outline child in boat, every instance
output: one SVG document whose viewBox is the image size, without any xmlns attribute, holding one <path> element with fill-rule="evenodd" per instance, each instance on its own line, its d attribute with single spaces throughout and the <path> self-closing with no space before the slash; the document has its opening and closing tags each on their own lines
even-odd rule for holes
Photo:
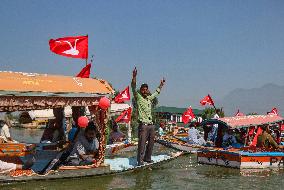
<svg viewBox="0 0 284 190">
<path fill-rule="evenodd" d="M 110 144 L 112 144 L 116 142 L 123 142 L 121 141 L 125 140 L 126 136 L 125 134 L 120 131 L 119 132 L 119 127 L 117 123 L 114 123 L 113 127 L 112 128 L 112 132 L 110 134 L 109 138 Z"/>
<path fill-rule="evenodd" d="M 198 130 L 197 129 L 196 130 L 197 124 L 192 123 L 189 125 L 188 136 L 188 142 L 189 144 L 202 145 L 204 146 L 206 143 L 206 142 Z"/>
<path fill-rule="evenodd" d="M 93 122 L 89 122 L 89 123 L 84 132 L 84 135 L 78 136 L 78 139 L 74 146 L 70 155 L 68 159 L 67 160 L 67 164 L 65 165 L 71 165 L 75 166 L 82 165 L 89 165 L 93 163 L 94 158 L 97 153 L 99 147 L 99 143 L 96 137 L 97 133 L 96 135 L 97 130 L 95 125 Z"/>
</svg>

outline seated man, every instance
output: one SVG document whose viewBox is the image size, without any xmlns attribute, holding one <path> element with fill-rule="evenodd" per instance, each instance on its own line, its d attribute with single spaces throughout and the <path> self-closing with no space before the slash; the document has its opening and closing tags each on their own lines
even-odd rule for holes
<svg viewBox="0 0 284 190">
<path fill-rule="evenodd" d="M 66 137 L 65 136 L 64 130 L 66 122 L 65 123 L 64 108 L 56 108 L 52 110 L 55 117 L 55 119 L 53 119 L 49 120 L 48 125 L 44 131 L 44 132 L 41 139 L 41 143 L 50 143 L 61 142 L 65 142 Z"/>
<path fill-rule="evenodd" d="M 112 144 L 116 142 L 122 142 L 124 139 L 125 141 L 126 135 L 124 134 L 120 131 L 119 132 L 119 128 L 117 124 L 116 123 L 113 125 L 112 132 L 110 134 L 109 138 L 110 144 Z"/>
<path fill-rule="evenodd" d="M 282 145 L 278 145 L 271 135 L 268 133 L 270 132 L 269 125 L 262 125 L 261 128 L 263 130 L 261 134 L 257 137 L 257 144 L 256 146 L 260 148 L 272 148 L 276 149 L 279 148 L 283 148 L 283 146 Z"/>
<path fill-rule="evenodd" d="M 196 129 L 197 125 L 193 124 L 192 124 L 188 127 L 190 127 L 188 131 L 188 142 L 189 144 L 204 145 L 206 144 L 206 142 L 198 130 Z"/>
<path fill-rule="evenodd" d="M 0 135 L 1 139 L 5 142 L 3 143 L 16 143 L 18 142 L 12 139 L 10 134 L 9 125 L 4 120 L 0 120 Z"/>
<path fill-rule="evenodd" d="M 78 139 L 75 144 L 68 159 L 67 160 L 67 165 L 71 165 L 75 166 L 82 165 L 89 165 L 93 163 L 94 158 L 97 153 L 99 147 L 99 143 L 96 137 L 96 132 L 97 130 L 95 125 L 93 122 L 89 122 L 89 123 L 84 132 L 84 135 L 78 137 Z"/>
<path fill-rule="evenodd" d="M 224 148 L 232 146 L 234 147 L 236 146 L 237 148 L 238 144 L 236 138 L 233 134 L 234 130 L 233 132 L 233 129 L 226 129 L 225 133 L 222 140 L 222 147 Z"/>
</svg>

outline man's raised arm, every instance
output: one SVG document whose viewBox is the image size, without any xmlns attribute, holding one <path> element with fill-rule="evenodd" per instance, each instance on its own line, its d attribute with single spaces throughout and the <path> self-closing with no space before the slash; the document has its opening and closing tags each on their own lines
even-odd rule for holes
<svg viewBox="0 0 284 190">
<path fill-rule="evenodd" d="M 160 92 L 165 83 L 165 78 L 163 78 L 160 82 L 160 84 L 156 90 L 152 95 L 148 97 L 148 99 L 153 100 Z"/>
<path fill-rule="evenodd" d="M 132 79 L 131 84 L 132 92 L 135 98 L 136 98 L 136 81 L 137 71 L 136 67 L 135 67 L 132 73 Z"/>
</svg>

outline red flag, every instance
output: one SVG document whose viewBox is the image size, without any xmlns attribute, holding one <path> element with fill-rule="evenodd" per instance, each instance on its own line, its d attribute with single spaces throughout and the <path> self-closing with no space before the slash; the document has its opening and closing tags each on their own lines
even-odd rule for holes
<svg viewBox="0 0 284 190">
<path fill-rule="evenodd" d="M 236 116 L 245 116 L 245 114 L 239 111 L 239 108 L 237 112 L 235 115 Z"/>
<path fill-rule="evenodd" d="M 120 92 L 114 99 L 115 102 L 118 103 L 123 103 L 124 101 L 128 101 L 130 100 L 130 96 L 129 87 L 128 85 L 127 88 Z"/>
<path fill-rule="evenodd" d="M 87 78 L 89 78 L 90 74 L 91 64 L 87 64 L 80 72 L 81 73 L 78 73 L 76 77 Z"/>
<path fill-rule="evenodd" d="M 184 124 L 186 124 L 194 118 L 195 118 L 195 116 L 191 107 L 190 107 L 183 113 L 182 118 L 182 120 Z"/>
<path fill-rule="evenodd" d="M 120 116 L 117 117 L 115 121 L 116 122 L 123 122 L 128 123 L 131 119 L 131 115 L 132 109 L 130 106 L 128 109 L 123 111 L 120 115 Z"/>
<path fill-rule="evenodd" d="M 269 115 L 277 115 L 278 117 L 279 114 L 277 108 L 274 107 L 271 111 L 272 112 L 268 112 Z"/>
<path fill-rule="evenodd" d="M 254 137 L 252 142 L 250 146 L 256 146 L 258 137 L 262 132 L 262 131 L 261 127 L 258 127 L 256 135 Z"/>
<path fill-rule="evenodd" d="M 78 58 L 87 59 L 88 57 L 88 36 L 77 36 L 75 37 L 66 37 L 55 39 L 51 39 L 49 40 L 50 50 L 55 53 L 60 55 L 74 58 Z"/>
<path fill-rule="evenodd" d="M 213 100 L 209 94 L 203 98 L 200 102 L 202 106 L 205 106 L 206 104 L 211 105 L 215 106 L 214 105 L 214 104 Z"/>
</svg>

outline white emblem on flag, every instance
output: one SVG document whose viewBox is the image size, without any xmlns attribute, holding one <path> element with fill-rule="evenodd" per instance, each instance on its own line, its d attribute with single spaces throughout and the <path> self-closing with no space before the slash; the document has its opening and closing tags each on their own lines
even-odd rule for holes
<svg viewBox="0 0 284 190">
<path fill-rule="evenodd" d="M 76 48 L 76 44 L 79 39 L 75 39 L 75 43 L 73 48 L 72 44 L 68 41 L 62 41 L 65 42 L 70 46 L 70 49 L 69 50 L 65 50 L 64 52 L 61 53 L 73 55 L 78 55 L 79 53 L 79 52 Z M 55 42 L 62 43 L 61 41 L 57 41 Z"/>
</svg>

